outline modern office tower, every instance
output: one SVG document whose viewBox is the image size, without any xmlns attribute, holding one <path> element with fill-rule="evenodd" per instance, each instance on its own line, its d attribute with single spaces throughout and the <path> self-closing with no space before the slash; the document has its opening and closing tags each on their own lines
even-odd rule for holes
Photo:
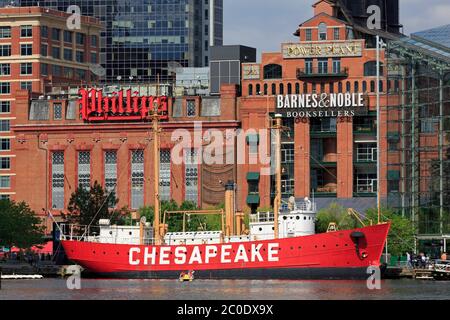
<svg viewBox="0 0 450 320">
<path fill-rule="evenodd" d="M 16 0 L 15 5 L 28 6 L 36 5 L 66 11 L 72 6 L 79 6 L 82 15 L 94 16 L 102 21 L 104 26 L 100 40 L 101 49 L 100 62 L 106 70 L 106 75 L 102 80 L 108 83 L 121 83 L 157 81 L 158 75 L 162 81 L 170 79 L 174 70 L 174 61 L 183 67 L 203 67 L 209 65 L 209 46 L 222 45 L 223 31 L 223 0 L 38 0 Z"/>
</svg>

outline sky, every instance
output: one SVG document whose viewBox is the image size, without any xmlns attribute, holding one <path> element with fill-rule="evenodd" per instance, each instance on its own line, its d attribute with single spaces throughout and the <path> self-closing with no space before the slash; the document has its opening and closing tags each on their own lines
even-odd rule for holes
<svg viewBox="0 0 450 320">
<path fill-rule="evenodd" d="M 241 44 L 257 48 L 258 56 L 263 52 L 275 52 L 280 51 L 281 43 L 297 41 L 293 34 L 299 24 L 312 17 L 313 13 L 312 4 L 318 0 L 224 0 L 224 44 Z M 408 34 L 432 28 L 450 23 L 450 0 L 400 0 L 400 21 L 404 26 L 403 33 Z"/>
</svg>

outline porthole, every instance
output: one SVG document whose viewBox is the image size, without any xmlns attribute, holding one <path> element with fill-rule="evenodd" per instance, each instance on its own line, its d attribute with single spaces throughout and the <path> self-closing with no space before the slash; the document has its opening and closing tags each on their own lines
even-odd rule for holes
<svg viewBox="0 0 450 320">
<path fill-rule="evenodd" d="M 283 220 L 287 220 L 287 217 L 285 216 L 283 216 Z"/>
<path fill-rule="evenodd" d="M 298 220 L 300 220 L 300 217 L 298 216 L 295 218 Z"/>
<path fill-rule="evenodd" d="M 307 219 L 306 215 L 304 218 L 305 222 Z"/>
<path fill-rule="evenodd" d="M 261 233 L 263 229 L 260 227 L 259 230 Z"/>
</svg>

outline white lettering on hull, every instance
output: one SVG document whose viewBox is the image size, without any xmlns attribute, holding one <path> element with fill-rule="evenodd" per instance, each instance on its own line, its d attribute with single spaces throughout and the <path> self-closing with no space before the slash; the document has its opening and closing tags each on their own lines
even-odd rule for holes
<svg viewBox="0 0 450 320">
<path fill-rule="evenodd" d="M 228 244 L 219 246 L 215 245 L 185 247 L 187 246 L 169 247 L 147 247 L 143 249 L 135 247 L 129 249 L 129 265 L 133 266 L 146 265 L 169 265 L 173 264 L 178 265 L 196 265 L 216 263 L 225 264 L 230 264 L 235 263 L 239 264 L 246 263 L 275 262 L 279 262 L 279 243 L 272 243 L 264 244 L 252 244 L 247 246 L 243 244 L 239 245 L 235 251 L 233 251 L 233 246 Z"/>
</svg>

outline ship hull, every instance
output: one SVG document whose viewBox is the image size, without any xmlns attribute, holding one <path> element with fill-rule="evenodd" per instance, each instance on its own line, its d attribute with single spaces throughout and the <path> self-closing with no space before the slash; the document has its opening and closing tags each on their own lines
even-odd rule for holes
<svg viewBox="0 0 450 320">
<path fill-rule="evenodd" d="M 303 279 L 367 279 L 369 266 L 380 267 L 380 260 L 389 229 L 389 223 L 360 229 L 334 232 L 294 238 L 226 244 L 187 246 L 143 246 L 71 241 L 61 241 L 69 259 L 86 269 L 87 275 L 102 278 L 141 279 L 178 279 L 179 273 L 194 270 L 196 279 L 298 280 Z"/>
</svg>

